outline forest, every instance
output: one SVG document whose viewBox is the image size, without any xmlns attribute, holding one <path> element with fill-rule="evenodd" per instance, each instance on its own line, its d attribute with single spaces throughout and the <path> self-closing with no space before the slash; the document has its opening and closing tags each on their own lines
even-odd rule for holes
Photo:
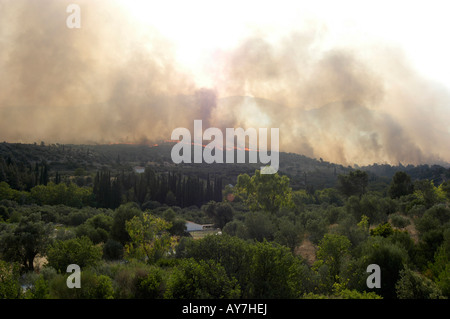
<svg viewBox="0 0 450 319">
<path fill-rule="evenodd" d="M 261 175 L 258 168 L 249 164 L 203 165 L 175 165 L 168 163 L 165 147 L 123 146 L 32 145 L 0 143 L 0 299 L 447 299 L 450 295 L 450 169 L 442 166 L 406 166 L 374 165 L 366 167 L 348 167 L 286 153 L 280 155 L 280 172 L 272 175 Z M 67 288 L 67 266 L 76 263 L 81 269 L 81 288 Z M 381 268 L 381 288 L 367 287 L 367 267 L 375 263 Z M 187 221 L 212 227 L 202 231 L 188 231 Z"/>
</svg>

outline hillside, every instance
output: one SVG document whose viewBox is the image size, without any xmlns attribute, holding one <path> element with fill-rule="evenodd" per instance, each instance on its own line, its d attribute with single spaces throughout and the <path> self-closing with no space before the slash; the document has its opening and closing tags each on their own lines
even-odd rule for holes
<svg viewBox="0 0 450 319">
<path fill-rule="evenodd" d="M 174 143 L 164 142 L 153 145 L 119 144 L 103 145 L 43 144 L 24 144 L 2 142 L 0 146 L 0 156 L 5 163 L 12 163 L 25 169 L 34 169 L 36 164 L 46 163 L 50 180 L 55 177 L 57 171 L 59 175 L 73 175 L 78 168 L 86 175 L 94 175 L 97 171 L 106 170 L 113 172 L 132 172 L 135 167 L 150 167 L 157 172 L 163 172 L 170 171 L 206 178 L 208 174 L 222 177 L 224 184 L 234 184 L 238 175 L 242 173 L 252 174 L 261 165 L 255 164 L 174 164 L 171 159 L 170 152 Z M 376 164 L 362 167 L 349 167 L 321 160 L 313 159 L 299 154 L 280 152 L 280 166 L 279 173 L 286 175 L 290 178 L 292 188 L 297 189 L 309 187 L 320 189 L 334 186 L 338 175 L 347 173 L 356 168 L 367 171 L 370 175 L 371 182 L 388 183 L 396 171 L 406 171 L 413 180 L 420 179 L 429 179 L 438 184 L 450 178 L 450 169 L 437 165 L 404 166 L 400 164 L 396 166 L 385 164 Z"/>
</svg>

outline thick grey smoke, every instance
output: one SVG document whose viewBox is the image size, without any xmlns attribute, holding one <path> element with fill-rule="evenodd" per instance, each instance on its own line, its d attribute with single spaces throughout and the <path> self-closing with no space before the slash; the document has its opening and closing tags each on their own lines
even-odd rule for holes
<svg viewBox="0 0 450 319">
<path fill-rule="evenodd" d="M 218 123 L 223 113 L 233 114 L 235 124 L 252 126 L 262 122 L 269 126 L 280 127 L 281 149 L 345 164 L 398 163 L 432 163 L 450 162 L 450 132 L 449 128 L 450 112 L 450 92 L 440 85 L 424 78 L 409 65 L 400 49 L 380 45 L 363 50 L 347 47 L 322 50 L 319 44 L 321 37 L 313 38 L 308 34 L 292 33 L 283 40 L 273 45 L 261 37 L 247 39 L 235 50 L 223 53 L 224 65 L 219 68 L 225 74 L 221 83 L 222 95 L 254 96 L 260 99 L 236 98 L 232 104 L 229 99 L 224 99 L 215 112 Z"/>
<path fill-rule="evenodd" d="M 232 50 L 216 53 L 214 65 L 208 67 L 215 75 L 214 88 L 198 88 L 193 79 L 176 61 L 173 45 L 155 30 L 135 28 L 135 22 L 110 0 L 76 0 L 83 10 L 82 28 L 74 30 L 66 27 L 68 0 L 0 0 L 0 139 L 11 142 L 106 143 L 136 143 L 170 139 L 172 130 L 178 127 L 192 128 L 194 119 L 203 119 L 203 127 L 280 127 L 280 149 L 345 164 L 398 163 L 450 162 L 449 104 L 450 96 L 447 90 L 423 78 L 409 66 L 398 49 L 378 46 L 364 50 L 349 47 L 321 48 L 322 35 L 314 29 L 290 34 L 276 43 L 260 35 L 249 38 Z"/>
</svg>

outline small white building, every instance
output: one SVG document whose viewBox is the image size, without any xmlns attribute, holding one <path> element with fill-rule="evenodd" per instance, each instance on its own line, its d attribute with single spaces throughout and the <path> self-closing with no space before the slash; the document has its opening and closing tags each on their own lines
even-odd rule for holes
<svg viewBox="0 0 450 319">
<path fill-rule="evenodd" d="M 137 166 L 133 168 L 135 169 L 134 170 L 135 172 L 140 174 L 145 172 L 145 167 Z"/>
<path fill-rule="evenodd" d="M 187 232 L 198 231 L 209 230 L 213 229 L 214 224 L 205 224 L 203 225 L 195 223 L 191 221 L 186 221 L 186 230 Z"/>
</svg>

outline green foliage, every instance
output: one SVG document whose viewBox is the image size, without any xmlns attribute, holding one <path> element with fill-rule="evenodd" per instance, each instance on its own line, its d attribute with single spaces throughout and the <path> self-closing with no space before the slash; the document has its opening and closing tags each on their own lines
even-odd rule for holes
<svg viewBox="0 0 450 319">
<path fill-rule="evenodd" d="M 362 215 L 361 219 L 358 223 L 357 220 L 351 216 L 344 216 L 339 221 L 338 225 L 332 229 L 332 232 L 347 237 L 350 241 L 352 246 L 356 247 L 366 240 L 369 235 L 369 222 L 367 216 Z"/>
<path fill-rule="evenodd" d="M 19 264 L 15 263 L 10 263 L 0 260 L 0 299 L 16 299 L 20 297 L 21 292 L 21 288 L 19 282 L 19 275 L 20 277 L 19 268 Z"/>
<path fill-rule="evenodd" d="M 429 279 L 418 273 L 406 268 L 400 271 L 400 277 L 395 286 L 396 290 L 397 297 L 400 299 L 441 299 L 444 297 L 441 291 L 438 286 Z"/>
<path fill-rule="evenodd" d="M 76 228 L 76 236 L 79 237 L 86 236 L 90 238 L 93 242 L 95 244 L 101 243 L 105 243 L 108 239 L 110 230 L 113 222 L 113 218 L 104 214 L 98 214 L 88 219 L 85 223 L 81 225 Z"/>
<path fill-rule="evenodd" d="M 445 193 L 440 189 L 435 186 L 432 181 L 424 180 L 419 180 L 414 183 L 414 188 L 413 199 L 412 203 L 416 205 L 421 204 L 428 208 L 429 208 L 436 204 L 444 202 L 446 198 Z"/>
<path fill-rule="evenodd" d="M 386 222 L 386 223 L 378 225 L 378 226 L 370 230 L 370 235 L 373 236 L 380 236 L 386 238 L 393 234 L 394 232 L 394 230 L 389 222 Z"/>
<path fill-rule="evenodd" d="M 333 188 L 326 188 L 324 189 L 315 191 L 315 198 L 316 196 L 318 202 L 321 203 L 326 203 L 332 205 L 339 205 L 339 206 L 343 204 L 343 199 L 341 195 L 337 189 Z"/>
<path fill-rule="evenodd" d="M 63 241 L 57 239 L 49 248 L 47 254 L 48 265 L 54 268 L 61 273 L 65 273 L 68 265 L 73 264 L 77 264 L 82 269 L 88 266 L 93 266 L 99 263 L 102 257 L 102 250 L 100 246 L 95 246 L 88 237 L 83 237 L 79 238 L 76 238 Z"/>
<path fill-rule="evenodd" d="M 345 204 L 346 211 L 353 216 L 356 220 L 360 220 L 363 214 L 368 218 L 369 224 L 375 224 L 387 221 L 387 215 L 388 211 L 382 211 L 387 208 L 389 204 L 383 201 L 380 197 L 370 194 L 366 194 L 359 196 L 353 196 L 349 197 Z M 387 207 L 382 207 L 382 204 L 386 204 Z"/>
<path fill-rule="evenodd" d="M 10 200 L 15 201 L 19 203 L 29 203 L 31 200 L 29 193 L 24 191 L 20 191 L 15 189 L 12 189 L 9 184 L 3 181 L 1 182 L 0 183 L 0 200 Z"/>
<path fill-rule="evenodd" d="M 155 262 L 166 254 L 172 247 L 173 238 L 170 235 L 168 231 L 172 225 L 163 219 L 152 215 L 148 213 L 144 213 L 142 217 L 136 216 L 126 222 L 126 229 L 130 237 L 130 242 L 125 245 L 126 258 L 131 259 L 136 259 L 151 263 Z"/>
<path fill-rule="evenodd" d="M 330 298 L 337 299 L 381 299 L 383 298 L 374 292 L 369 292 L 365 291 L 361 292 L 356 290 L 352 290 L 347 288 L 345 283 L 339 283 L 335 282 L 333 285 L 333 293 Z"/>
<path fill-rule="evenodd" d="M 251 212 L 246 215 L 244 223 L 246 232 L 244 233 L 246 234 L 244 238 L 253 239 L 261 242 L 266 239 L 271 241 L 274 237 L 274 234 L 276 230 L 276 227 L 272 220 L 272 216 L 267 212 Z"/>
<path fill-rule="evenodd" d="M 66 183 L 55 184 L 51 182 L 46 185 L 38 185 L 32 188 L 30 191 L 31 198 L 39 205 L 58 205 L 60 204 L 80 208 L 86 206 L 93 206 L 93 196 L 92 189 L 87 187 L 80 187 L 73 183 L 65 184 Z"/>
<path fill-rule="evenodd" d="M 306 205 L 313 204 L 316 202 L 316 198 L 305 190 L 301 189 L 302 190 L 297 190 L 292 192 L 292 200 L 295 206 L 295 207 L 299 207 L 303 208 Z"/>
<path fill-rule="evenodd" d="M 52 226 L 42 221 L 39 213 L 35 213 L 22 217 L 17 225 L 10 227 L 0 235 L 2 244 L 0 247 L 0 251 L 5 260 L 20 262 L 26 270 L 34 270 L 34 260 L 37 255 L 45 252 L 47 245 L 51 242 Z"/>
<path fill-rule="evenodd" d="M 250 287 L 249 298 L 264 299 L 269 299 L 278 298 L 285 299 L 298 297 L 300 292 L 298 290 L 300 286 L 297 280 L 302 277 L 299 273 L 301 269 L 300 260 L 294 257 L 288 248 L 280 245 L 265 241 L 261 243 L 256 243 L 252 250 L 252 254 L 250 280 L 251 285 Z"/>
<path fill-rule="evenodd" d="M 426 210 L 422 217 L 416 218 L 415 223 L 416 228 L 418 231 L 420 240 L 417 246 L 417 253 L 415 257 L 416 262 L 421 269 L 425 268 L 428 262 L 432 260 L 437 249 L 444 241 L 444 234 L 446 230 L 450 228 L 450 209 L 440 203 Z"/>
<path fill-rule="evenodd" d="M 450 199 L 450 182 L 448 181 L 446 181 L 440 185 L 439 188 L 440 192 L 446 196 L 449 201 Z"/>
<path fill-rule="evenodd" d="M 249 174 L 258 166 L 244 169 L 244 165 L 224 168 L 219 172 L 210 165 L 199 171 L 192 167 L 153 166 L 141 174 L 134 173 L 127 163 L 150 162 L 150 153 L 144 156 L 139 152 L 118 154 L 114 145 L 113 157 L 107 150 L 94 160 L 105 167 L 95 175 L 96 165 L 75 162 L 68 168 L 53 158 L 50 164 L 25 165 L 0 157 L 0 258 L 13 263 L 0 262 L 0 295 L 9 298 L 227 298 L 331 298 L 335 299 L 406 298 L 433 298 L 448 297 L 450 293 L 450 219 L 448 182 L 440 183 L 450 175 L 450 171 L 436 166 L 402 167 L 402 172 L 388 165 L 376 165 L 357 170 L 316 161 L 292 163 L 275 175 Z M 210 235 L 194 240 L 185 230 L 186 219 L 202 224 L 213 223 L 222 230 L 223 235 Z M 82 266 L 82 289 L 68 289 L 66 268 L 71 262 Z M 380 265 L 382 289 L 367 290 L 367 266 L 372 263 Z M 34 251 L 50 262 L 38 274 L 27 271 Z M 13 148 L 0 144 L 0 155 L 10 154 Z M 48 228 L 47 238 L 40 243 L 42 225 Z M 58 147 L 58 152 L 67 153 L 64 158 L 77 156 L 75 152 L 67 152 Z M 68 175 L 77 175 L 76 184 L 69 183 Z M 101 161 L 108 156 L 112 158 L 112 165 Z M 222 178 L 229 184 L 222 193 Z M 404 231 L 392 228 L 406 228 L 410 220 L 414 223 Z M 84 149 L 82 158 L 88 158 L 89 150 Z M 161 156 L 156 161 L 162 164 L 165 159 Z M 56 178 L 51 170 L 58 168 Z M 27 288 L 23 293 L 20 284 Z M 42 154 L 35 158 L 47 158 Z"/>
<path fill-rule="evenodd" d="M 49 283 L 45 279 L 43 275 L 39 275 L 36 280 L 33 281 L 32 285 L 25 293 L 25 298 L 28 299 L 49 299 L 50 297 Z"/>
<path fill-rule="evenodd" d="M 216 227 L 221 229 L 229 222 L 233 219 L 234 212 L 232 207 L 229 203 L 225 202 L 218 202 L 211 201 L 202 207 L 208 217 L 212 219 Z"/>
<path fill-rule="evenodd" d="M 406 173 L 402 171 L 398 171 L 400 172 L 396 172 L 392 179 L 391 185 L 390 186 L 388 192 L 391 198 L 399 198 L 413 193 L 414 190 L 414 186 L 411 180 L 411 177 Z"/>
<path fill-rule="evenodd" d="M 323 295 L 311 293 L 304 294 L 301 299 L 383 299 L 382 297 L 373 292 L 368 292 L 364 291 L 362 292 L 355 290 L 344 289 L 337 292 L 336 293 L 329 295 Z"/>
<path fill-rule="evenodd" d="M 256 170 L 254 175 L 250 177 L 246 174 L 239 175 L 235 189 L 235 195 L 244 197 L 246 203 L 251 210 L 256 211 L 261 210 L 273 213 L 283 207 L 293 207 L 292 196 L 292 191 L 289 185 L 289 178 L 286 176 L 281 176 L 277 173 L 273 174 L 261 174 L 259 170 Z"/>
<path fill-rule="evenodd" d="M 111 278 L 105 275 L 99 275 L 89 270 L 83 270 L 81 273 L 81 287 L 79 288 L 67 289 L 67 279 L 68 275 L 59 274 L 50 280 L 49 285 L 49 293 L 51 299 L 114 299 L 114 294 L 113 283 Z"/>
<path fill-rule="evenodd" d="M 251 246 L 243 240 L 236 237 L 225 234 L 221 236 L 209 235 L 200 240 L 190 241 L 186 242 L 186 247 L 185 258 L 193 258 L 196 260 L 212 260 L 223 266 L 228 276 L 230 277 L 234 276 L 238 281 L 243 293 L 246 293 L 249 282 L 249 278 L 248 277 L 251 270 Z"/>
<path fill-rule="evenodd" d="M 142 216 L 142 212 L 139 208 L 135 203 L 128 203 L 122 205 L 115 210 L 113 218 L 113 222 L 111 228 L 111 238 L 123 244 L 124 245 L 131 240 L 130 236 L 126 229 L 126 222 L 130 220 L 136 216 Z"/>
<path fill-rule="evenodd" d="M 392 225 L 395 227 L 400 228 L 404 228 L 411 224 L 410 223 L 409 219 L 405 218 L 405 217 L 398 214 L 394 214 L 390 216 Z"/>
<path fill-rule="evenodd" d="M 303 237 L 304 230 L 301 224 L 294 221 L 285 216 L 280 218 L 278 222 L 278 229 L 274 235 L 274 240 L 278 243 L 287 247 L 291 249 L 293 253 L 295 249 L 301 242 Z"/>
<path fill-rule="evenodd" d="M 238 298 L 240 295 L 240 288 L 235 278 L 229 278 L 223 266 L 211 260 L 206 261 L 204 260 L 197 261 L 193 259 L 184 259 L 173 271 L 167 283 L 167 289 L 165 294 L 165 298 L 174 299 L 227 299 Z"/>
<path fill-rule="evenodd" d="M 360 196 L 367 192 L 366 191 L 368 183 L 368 173 L 360 170 L 355 171 L 351 171 L 348 175 L 338 175 L 338 190 L 344 195 L 348 197 L 353 196 Z"/>
<path fill-rule="evenodd" d="M 318 248 L 317 255 L 319 262 L 324 264 L 329 267 L 329 273 L 330 277 L 335 278 L 339 275 L 340 269 L 344 258 L 348 257 L 351 244 L 350 240 L 346 237 L 341 235 L 333 234 L 326 234 L 320 242 Z"/>
<path fill-rule="evenodd" d="M 448 226 L 450 226 L 449 221 L 450 223 L 450 209 L 445 205 L 441 204 L 437 204 L 428 209 L 420 219 L 416 222 L 416 226 L 420 233 L 423 234 L 431 230 L 437 229 L 442 230 Z"/>
<path fill-rule="evenodd" d="M 400 271 L 403 270 L 408 259 L 407 251 L 402 247 L 394 243 L 387 238 L 379 236 L 372 237 L 369 237 L 367 241 L 362 244 L 359 261 L 362 269 L 365 270 L 369 264 L 378 264 L 382 270 L 381 273 L 381 288 L 375 293 L 379 294 L 385 298 L 391 299 L 396 297 L 395 283 L 397 282 L 400 277 Z"/>
<path fill-rule="evenodd" d="M 326 217 L 321 214 L 317 211 L 307 211 L 300 214 L 299 219 L 304 227 L 305 230 L 308 235 L 310 240 L 316 245 L 323 237 L 328 230 L 329 225 Z"/>
<path fill-rule="evenodd" d="M 138 276 L 136 280 L 136 291 L 135 298 L 144 299 L 160 299 L 164 297 L 166 280 L 164 272 L 160 268 L 156 267 L 152 267 L 145 276 Z"/>
<path fill-rule="evenodd" d="M 434 258 L 434 262 L 428 264 L 431 273 L 431 277 L 441 290 L 444 296 L 450 299 L 450 250 L 448 246 L 450 241 L 447 237 L 443 244 L 439 247 L 435 253 Z M 450 231 L 447 232 L 450 234 Z"/>
<path fill-rule="evenodd" d="M 107 260 L 119 260 L 123 258 L 124 254 L 124 246 L 119 242 L 112 239 L 108 239 L 104 245 L 103 248 L 103 258 Z"/>
</svg>

